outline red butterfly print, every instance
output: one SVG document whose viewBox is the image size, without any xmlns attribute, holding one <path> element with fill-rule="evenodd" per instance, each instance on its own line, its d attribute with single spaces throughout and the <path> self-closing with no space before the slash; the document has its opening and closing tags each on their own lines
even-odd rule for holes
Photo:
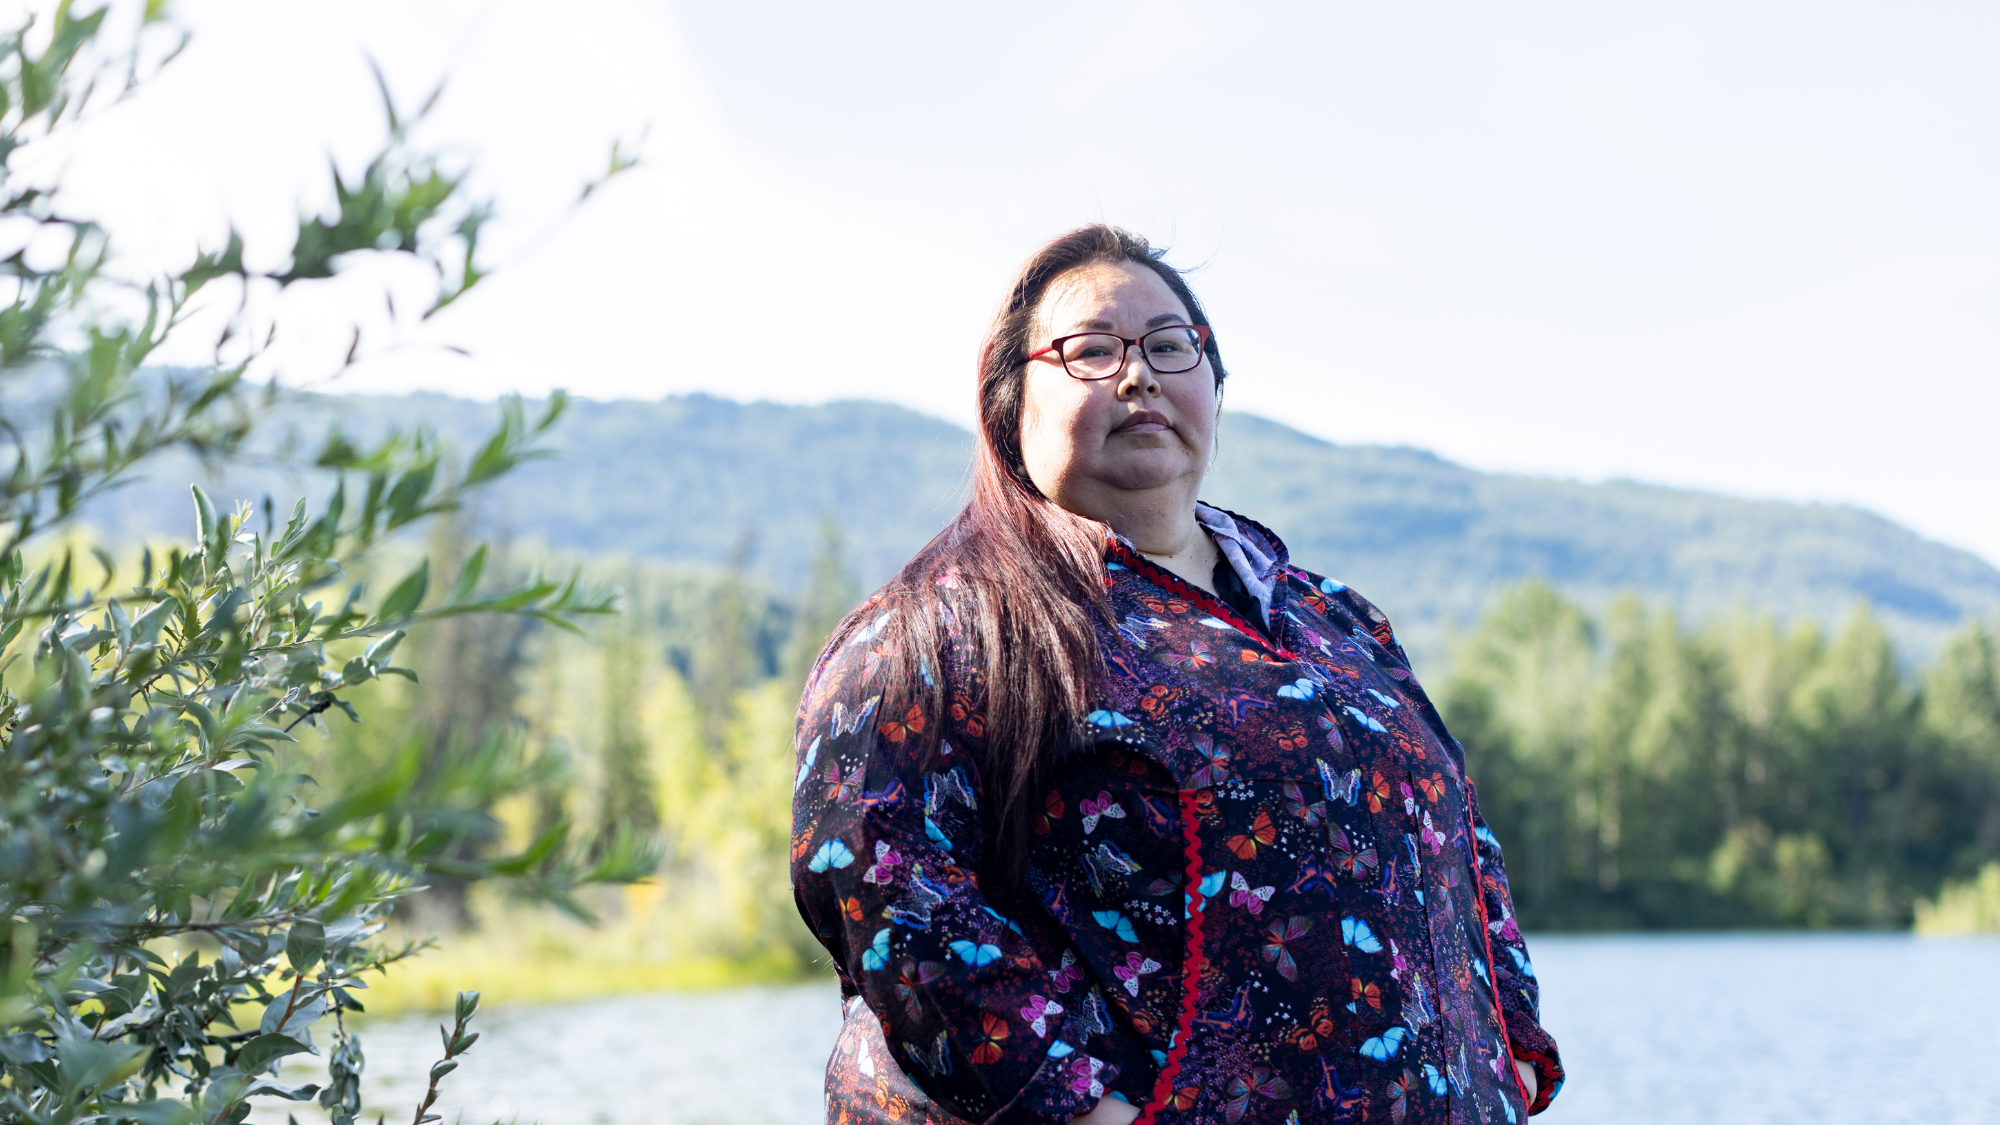
<svg viewBox="0 0 2000 1125">
<path fill-rule="evenodd" d="M 1156 684 L 1149 689 L 1148 694 L 1139 701 L 1138 708 L 1148 716 L 1157 720 L 1165 717 L 1167 705 L 1179 694 L 1178 690 L 1166 686 Z"/>
<path fill-rule="evenodd" d="M 1271 655 L 1260 650 L 1245 648 L 1239 650 L 1239 662 L 1243 664 L 1254 664 L 1281 665 L 1283 661 Z"/>
<path fill-rule="evenodd" d="M 1001 1043 L 1010 1036 L 1010 1029 L 1004 1017 L 989 1012 L 982 1014 L 982 1033 L 980 1041 L 969 1055 L 970 1061 L 978 1065 L 987 1065 L 998 1061 L 1005 1055 Z"/>
<path fill-rule="evenodd" d="M 910 736 L 921 733 L 925 728 L 925 718 L 919 705 L 913 704 L 902 720 L 885 720 L 879 728 L 884 737 L 891 743 L 900 743 Z"/>
<path fill-rule="evenodd" d="M 1260 846 L 1269 846 L 1276 840 L 1277 830 L 1266 811 L 1259 810 L 1250 830 L 1244 834 L 1232 836 L 1225 840 L 1225 846 L 1240 859 L 1251 859 L 1255 857 Z"/>
<path fill-rule="evenodd" d="M 1052 829 L 1054 821 L 1062 819 L 1066 811 L 1066 806 L 1059 792 L 1052 790 L 1046 795 L 1044 811 L 1036 817 L 1033 829 L 1036 834 L 1046 834 Z"/>
<path fill-rule="evenodd" d="M 1442 774 L 1434 772 L 1429 778 L 1415 778 L 1415 784 L 1428 801 L 1433 802 L 1440 800 L 1444 792 L 1444 779 Z"/>
<path fill-rule="evenodd" d="M 1356 1004 L 1364 1003 L 1376 1011 L 1380 1011 L 1382 1007 L 1381 991 L 1378 985 L 1371 983 L 1365 983 L 1357 978 L 1351 978 L 1351 1001 Z"/>
<path fill-rule="evenodd" d="M 1315 1050 L 1321 1041 L 1330 1038 L 1337 1029 L 1325 1002 L 1315 1003 L 1306 1023 L 1292 1030 L 1287 1038 L 1298 1049 L 1309 1053 Z"/>
<path fill-rule="evenodd" d="M 1278 738 L 1277 743 L 1280 749 L 1290 752 L 1304 750 L 1308 744 L 1308 738 L 1303 728 L 1295 726 L 1283 733 Z"/>
<path fill-rule="evenodd" d="M 1374 771 L 1372 784 L 1367 793 L 1367 802 L 1371 813 L 1378 813 L 1392 801 L 1392 793 L 1389 782 L 1380 771 Z"/>
<path fill-rule="evenodd" d="M 975 709 L 971 703 L 962 697 L 955 697 L 950 709 L 950 713 L 954 724 L 963 731 L 966 737 L 973 739 L 983 738 L 984 730 L 984 710 Z"/>
<path fill-rule="evenodd" d="M 1168 1099 L 1168 1107 L 1180 1113 L 1192 1108 L 1199 1100 L 1200 1089 L 1197 1085 L 1175 1089 Z"/>
<path fill-rule="evenodd" d="M 850 920 L 857 922 L 863 921 L 864 913 L 858 898 L 850 897 L 842 902 L 843 911 Z"/>
</svg>

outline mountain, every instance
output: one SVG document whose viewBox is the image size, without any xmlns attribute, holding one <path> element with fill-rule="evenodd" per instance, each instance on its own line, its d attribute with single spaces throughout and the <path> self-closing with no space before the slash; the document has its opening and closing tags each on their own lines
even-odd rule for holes
<svg viewBox="0 0 2000 1125">
<path fill-rule="evenodd" d="M 1414 448 L 1333 445 L 1258 416 L 1230 413 L 1223 420 L 1220 451 L 1204 499 L 1258 519 L 1285 538 L 1297 563 L 1350 583 L 1384 608 L 1413 647 L 1437 656 L 1447 630 L 1470 623 L 1496 589 L 1533 575 L 1594 606 L 1627 589 L 1700 618 L 1739 608 L 1835 623 L 1859 603 L 1870 604 L 1914 656 L 1970 615 L 2000 621 L 2000 571 L 1966 551 L 1935 543 L 1880 516 L 1849 506 L 1755 501 L 1627 482 L 1591 484 L 1470 470 Z M 814 406 L 744 403 L 695 394 L 656 401 L 576 401 L 549 443 L 560 456 L 528 466 L 500 485 L 485 514 L 507 534 L 564 549 L 705 565 L 721 565 L 747 544 L 749 566 L 783 588 L 802 582 L 828 517 L 843 531 L 849 563 L 865 589 L 880 583 L 950 517 L 960 502 L 973 440 L 969 431 L 884 402 L 846 401 Z M 458 450 L 468 449 L 496 414 L 493 405 L 431 394 L 325 397 L 289 409 L 280 427 L 310 441 L 335 416 L 357 438 L 424 419 Z M 192 464 L 167 468 L 97 504 L 90 519 L 116 539 L 187 532 L 186 480 L 202 476 Z M 310 474 L 237 466 L 214 481 L 216 499 L 323 492 Z"/>
</svg>

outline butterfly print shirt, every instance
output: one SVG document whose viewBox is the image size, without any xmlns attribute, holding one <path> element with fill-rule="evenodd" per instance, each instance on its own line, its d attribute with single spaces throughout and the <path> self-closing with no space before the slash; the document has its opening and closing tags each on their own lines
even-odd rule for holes
<svg viewBox="0 0 2000 1125">
<path fill-rule="evenodd" d="M 980 670 L 940 654 L 949 714 L 885 707 L 878 620 L 823 657 L 800 709 L 792 855 L 795 898 L 806 922 L 831 954 L 849 1002 L 849 1021 L 827 1074 L 830 1121 L 1063 1123 L 1114 1095 L 1142 1108 L 1142 1122 L 1232 1125 L 1325 1121 L 1514 1122 L 1545 1107 L 1563 1079 L 1556 1045 L 1539 1024 L 1537 983 L 1512 910 L 1499 844 L 1480 816 L 1461 748 L 1445 730 L 1382 614 L 1343 584 L 1294 568 L 1274 534 L 1234 516 L 1273 558 L 1269 635 L 1113 538 L 1106 543 L 1106 586 L 1116 618 L 1098 626 L 1104 662 L 1081 753 L 1064 763 L 1037 802 L 1028 882 L 1040 909 L 1005 914 L 981 893 L 984 785 L 971 760 L 984 732 Z M 1534 1066 L 1540 1095 L 1528 1106 L 1511 1059 Z"/>
</svg>

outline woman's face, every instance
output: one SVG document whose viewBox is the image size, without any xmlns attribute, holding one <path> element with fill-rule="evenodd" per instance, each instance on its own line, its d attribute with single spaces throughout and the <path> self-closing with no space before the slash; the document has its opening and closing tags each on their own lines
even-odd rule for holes
<svg viewBox="0 0 2000 1125">
<path fill-rule="evenodd" d="M 1071 377 L 1054 354 L 1028 362 L 1025 374 L 1021 440 L 1028 475 L 1039 490 L 1062 508 L 1121 528 L 1122 518 L 1141 510 L 1153 515 L 1164 505 L 1191 511 L 1213 448 L 1218 405 L 1212 367 L 1206 356 L 1189 371 L 1162 375 L 1151 370 L 1136 347 L 1127 347 L 1123 366 L 1114 375 L 1091 382 Z M 1187 310 L 1153 270 L 1125 263 L 1100 263 L 1074 269 L 1051 284 L 1034 319 L 1029 351 L 1040 351 L 1054 338 L 1100 330 L 1133 340 L 1162 325 L 1192 323 Z"/>
</svg>

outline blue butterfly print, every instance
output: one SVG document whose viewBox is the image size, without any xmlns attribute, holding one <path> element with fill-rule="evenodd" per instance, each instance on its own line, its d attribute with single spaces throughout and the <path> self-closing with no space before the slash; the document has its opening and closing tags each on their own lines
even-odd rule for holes
<svg viewBox="0 0 2000 1125">
<path fill-rule="evenodd" d="M 1424 1063 L 1422 1069 L 1426 1080 L 1433 1094 L 1440 1097 L 1446 1094 L 1448 1087 L 1445 1077 L 1435 1066 L 1429 1063 Z"/>
<path fill-rule="evenodd" d="M 1487 826 L 1482 825 L 1475 827 L 1475 837 L 1498 854 L 1501 850 L 1500 842 Z"/>
<path fill-rule="evenodd" d="M 927 686 L 935 686 L 935 680 L 929 665 L 927 657 L 920 657 L 920 675 Z"/>
<path fill-rule="evenodd" d="M 1116 729 L 1134 725 L 1135 721 L 1120 712 L 1105 710 L 1099 710 L 1089 713 L 1086 717 L 1086 721 L 1096 726 L 1107 729 Z"/>
<path fill-rule="evenodd" d="M 1300 700 L 1311 700 L 1316 690 L 1315 686 L 1310 679 L 1298 678 L 1295 683 L 1279 687 L 1276 692 L 1279 697 Z"/>
<path fill-rule="evenodd" d="M 923 819 L 927 836 L 943 850 L 949 852 L 953 850 L 953 843 L 928 815 Z"/>
<path fill-rule="evenodd" d="M 1346 585 L 1332 579 L 1322 579 L 1319 585 L 1321 591 L 1328 594 L 1337 594 L 1347 589 Z"/>
<path fill-rule="evenodd" d="M 1121 911 L 1111 910 L 1109 911 L 1093 911 L 1092 915 L 1099 925 L 1114 932 L 1123 941 L 1134 943 L 1138 941 L 1135 927 L 1129 918 Z"/>
<path fill-rule="evenodd" d="M 1344 943 L 1367 953 L 1379 953 L 1382 949 L 1382 945 L 1365 921 L 1353 916 L 1345 916 L 1342 921 L 1342 935 Z"/>
<path fill-rule="evenodd" d="M 855 856 L 845 843 L 837 838 L 825 842 L 817 849 L 808 865 L 810 872 L 824 872 L 831 868 L 842 869 L 854 863 Z"/>
<path fill-rule="evenodd" d="M 889 942 L 891 930 L 884 927 L 876 933 L 870 947 L 862 952 L 862 962 L 864 969 L 878 971 L 886 968 L 890 955 Z"/>
<path fill-rule="evenodd" d="M 1392 710 L 1399 709 L 1401 705 L 1400 701 L 1375 689 L 1369 688 L 1368 693 L 1385 706 Z"/>
<path fill-rule="evenodd" d="M 1212 897 L 1220 892 L 1225 885 L 1228 873 L 1227 871 L 1221 871 L 1205 876 L 1199 886 L 1200 895 L 1205 898 Z"/>
<path fill-rule="evenodd" d="M 816 736 L 806 752 L 794 783 L 794 791 L 797 792 L 805 780 L 811 773 L 816 762 L 817 753 L 823 736 Z"/>
<path fill-rule="evenodd" d="M 1483 982 L 1487 983 L 1489 987 L 1492 985 L 1483 959 L 1474 956 L 1470 960 L 1473 967 Z"/>
<path fill-rule="evenodd" d="M 1408 1034 L 1405 1028 L 1398 1026 L 1387 1029 L 1381 1036 L 1370 1038 L 1363 1042 L 1359 1049 L 1361 1054 L 1379 1061 L 1384 1061 L 1396 1055 Z"/>
<path fill-rule="evenodd" d="M 1198 624 L 1214 629 L 1226 631 L 1235 629 L 1234 625 L 1220 618 L 1209 616 L 1199 621 Z"/>
<path fill-rule="evenodd" d="M 981 944 L 966 940 L 959 940 L 949 943 L 949 949 L 968 966 L 979 967 L 989 964 L 1003 956 L 998 946 L 993 944 Z"/>
<path fill-rule="evenodd" d="M 1386 733 L 1386 727 L 1377 720 L 1352 705 L 1345 705 L 1345 710 L 1358 722 L 1368 729 L 1380 733 Z"/>
<path fill-rule="evenodd" d="M 1505 947 L 1512 956 L 1517 965 L 1518 970 L 1522 975 L 1533 978 L 1536 974 L 1529 958 L 1519 947 L 1509 945 Z"/>
</svg>

